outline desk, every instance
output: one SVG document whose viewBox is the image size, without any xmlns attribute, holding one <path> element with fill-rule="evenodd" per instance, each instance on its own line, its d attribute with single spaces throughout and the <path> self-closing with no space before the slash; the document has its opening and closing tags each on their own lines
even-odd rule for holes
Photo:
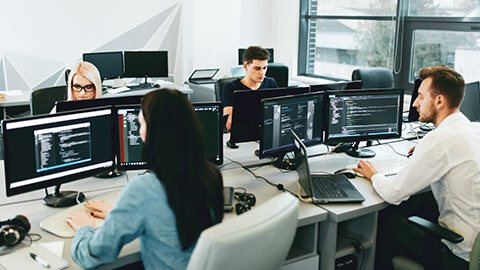
<svg viewBox="0 0 480 270">
<path fill-rule="evenodd" d="M 24 94 L 16 96 L 7 96 L 5 101 L 0 101 L 0 106 L 3 111 L 3 119 L 6 119 L 6 108 L 11 107 L 30 106 L 30 92 L 26 93 L 27 92 L 21 92 Z M 118 96 L 142 95 L 143 95 L 157 88 L 152 88 L 148 89 L 133 91 L 128 91 L 120 93 L 114 94 L 116 95 L 110 94 L 104 94 L 105 97 Z M 184 86 L 171 84 L 172 85 L 166 85 L 166 87 L 177 89 L 182 92 L 186 94 L 190 97 L 193 92 L 193 90 L 189 88 Z"/>
<path fill-rule="evenodd" d="M 373 189 L 371 185 L 367 180 L 358 177 L 350 181 L 362 194 L 366 200 L 360 204 L 323 204 L 319 206 L 328 212 L 328 219 L 324 221 L 317 221 L 318 233 L 308 232 L 312 238 L 318 237 L 318 253 L 321 258 L 318 269 L 334 269 L 336 259 L 349 255 L 354 255 L 362 269 L 373 269 L 374 261 L 378 212 L 388 205 Z M 319 172 L 326 172 L 331 173 L 348 165 L 358 163 L 359 158 L 350 157 L 343 153 L 336 153 L 326 156 L 309 157 L 309 164 L 312 173 Z M 296 172 L 281 173 L 270 165 L 256 170 L 255 173 L 264 177 L 276 184 L 282 183 L 286 189 L 296 193 L 298 189 L 296 181 L 297 176 Z M 242 164 L 252 166 L 266 162 L 254 156 L 253 151 L 258 147 L 258 143 L 240 143 L 238 149 L 224 148 L 225 157 L 242 162 Z M 388 145 L 383 144 L 370 147 L 377 153 L 373 160 L 400 158 Z M 391 146 L 398 152 L 407 153 L 410 148 L 415 145 L 416 141 L 403 141 L 396 139 L 382 141 L 391 142 Z M 344 236 L 353 237 L 360 240 L 365 249 L 363 259 L 361 254 L 357 254 L 350 240 Z M 328 150 L 324 145 L 308 147 L 309 156 L 323 153 Z M 228 164 L 229 160 L 227 158 L 224 173 L 234 164 Z M 313 268 L 301 268 L 305 269 L 315 269 Z"/>
<path fill-rule="evenodd" d="M 362 255 L 356 253 L 350 240 L 346 239 L 343 235 L 352 236 L 359 239 L 365 249 L 365 258 L 361 269 L 372 269 L 375 251 L 375 242 L 378 211 L 387 206 L 366 180 L 358 178 L 350 180 L 367 200 L 360 204 L 342 204 L 314 205 L 301 202 L 299 212 L 297 233 L 287 258 L 283 265 L 282 269 L 334 269 L 335 259 L 352 254 L 361 260 Z M 263 164 L 269 160 L 260 160 L 254 154 L 254 150 L 258 148 L 258 144 L 253 142 L 239 144 L 240 148 L 232 149 L 224 146 L 225 163 L 221 169 L 225 186 L 243 187 L 256 196 L 258 205 L 281 192 L 263 181 L 255 178 L 237 164 L 228 160 L 232 159 L 246 165 Z M 5 198 L 4 183 L 0 183 L 0 220 L 5 220 L 19 214 L 23 214 L 27 216 L 32 224 L 32 233 L 38 233 L 43 236 L 41 241 L 52 241 L 65 240 L 65 247 L 63 253 L 63 257 L 70 262 L 71 269 L 80 269 L 73 261 L 70 254 L 70 247 L 71 239 L 62 239 L 41 230 L 39 224 L 41 220 L 61 210 L 45 206 L 40 202 L 44 195 L 42 190 L 7 198 Z M 87 197 L 94 197 L 113 189 L 117 189 L 126 184 L 127 180 L 135 177 L 139 173 L 135 171 L 129 171 L 125 175 L 111 179 L 88 178 L 82 181 L 76 181 L 62 185 L 62 189 L 69 189 L 85 191 Z M 357 163 L 358 159 L 341 153 L 327 156 L 319 156 L 308 158 L 312 173 L 323 171 L 332 172 L 349 164 Z M 282 172 L 270 165 L 253 169 L 255 173 L 262 176 L 275 183 L 282 183 L 286 189 L 296 193 L 298 189 L 296 181 L 297 175 L 296 171 Z M 102 269 L 110 269 L 140 260 L 138 240 L 125 246 L 114 263 L 102 266 Z M 398 157 L 388 145 L 372 146 L 378 155 L 373 159 L 389 159 Z M 390 145 L 400 152 L 405 153 L 416 143 L 412 141 L 399 141 Z M 308 147 L 309 155 L 326 152 L 327 148 L 323 145 Z M 0 179 L 4 179 L 3 161 L 0 161 Z M 236 218 L 234 213 L 225 214 L 225 219 Z"/>
</svg>

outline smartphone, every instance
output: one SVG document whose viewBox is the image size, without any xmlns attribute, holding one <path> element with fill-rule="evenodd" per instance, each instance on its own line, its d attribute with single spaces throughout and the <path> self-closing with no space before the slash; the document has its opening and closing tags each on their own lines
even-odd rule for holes
<svg viewBox="0 0 480 270">
<path fill-rule="evenodd" d="M 225 187 L 223 188 L 224 206 L 224 211 L 227 212 L 232 211 L 234 206 L 234 188 L 232 187 Z"/>
</svg>

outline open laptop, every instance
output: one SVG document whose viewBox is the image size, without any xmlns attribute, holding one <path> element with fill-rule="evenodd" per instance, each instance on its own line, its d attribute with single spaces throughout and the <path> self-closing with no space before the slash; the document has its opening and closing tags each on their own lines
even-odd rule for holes
<svg viewBox="0 0 480 270">
<path fill-rule="evenodd" d="M 214 77 L 220 69 L 198 69 L 193 72 L 189 78 L 189 82 L 197 84 L 206 84 L 215 83 Z"/>
<path fill-rule="evenodd" d="M 344 174 L 328 175 L 325 174 L 321 175 L 311 175 L 308 164 L 306 147 L 292 129 L 291 133 L 294 138 L 295 146 L 294 153 L 298 176 L 299 176 L 299 181 L 306 194 L 311 197 L 314 203 L 322 203 L 345 202 L 351 203 L 356 202 L 362 202 L 366 199 L 361 194 L 350 182 Z"/>
</svg>

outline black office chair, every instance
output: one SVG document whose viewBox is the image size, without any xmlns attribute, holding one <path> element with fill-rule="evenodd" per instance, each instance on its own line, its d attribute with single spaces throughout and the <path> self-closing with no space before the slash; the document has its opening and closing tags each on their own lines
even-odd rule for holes
<svg viewBox="0 0 480 270">
<path fill-rule="evenodd" d="M 381 88 L 394 88 L 393 74 L 392 70 L 387 68 L 377 67 L 373 68 L 365 68 L 355 69 L 352 73 L 352 81 L 358 80 L 362 80 L 362 89 Z"/>
<path fill-rule="evenodd" d="M 229 82 L 240 78 L 240 79 L 244 77 L 225 77 L 227 78 L 222 78 L 217 80 L 215 83 L 215 88 L 214 86 L 215 94 L 215 100 L 218 101 L 222 102 L 222 94 L 224 85 Z"/>
<path fill-rule="evenodd" d="M 279 63 L 269 63 L 268 66 L 266 74 L 267 77 L 271 77 L 275 79 L 279 87 L 286 87 L 288 86 L 289 78 L 289 69 L 287 65 Z"/>
<path fill-rule="evenodd" d="M 67 99 L 67 88 L 64 84 L 63 86 L 56 86 L 38 89 L 31 92 L 30 101 L 30 106 L 31 114 L 34 115 L 43 114 L 47 114 L 51 111 L 54 106 L 56 101 L 63 101 Z"/>
<path fill-rule="evenodd" d="M 458 243 L 464 240 L 462 236 L 456 233 L 420 217 L 416 216 L 408 217 L 408 222 L 423 230 L 425 232 L 424 251 L 424 262 L 417 262 L 410 258 L 403 256 L 397 256 L 392 259 L 392 265 L 395 270 L 407 270 L 440 269 L 441 259 L 441 239 L 444 239 L 452 243 Z M 480 270 L 480 238 L 478 233 L 473 245 L 470 256 L 469 269 L 472 270 Z"/>
</svg>

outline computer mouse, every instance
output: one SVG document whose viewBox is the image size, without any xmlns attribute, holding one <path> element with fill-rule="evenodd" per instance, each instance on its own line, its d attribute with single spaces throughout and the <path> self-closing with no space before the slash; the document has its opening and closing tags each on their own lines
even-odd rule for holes
<svg viewBox="0 0 480 270">
<path fill-rule="evenodd" d="M 153 87 L 156 88 L 160 88 L 160 85 L 158 84 L 154 84 Z"/>
<path fill-rule="evenodd" d="M 355 178 L 355 171 L 354 173 L 353 169 L 344 168 L 339 170 L 338 170 L 333 174 L 343 174 L 348 178 Z"/>
</svg>

